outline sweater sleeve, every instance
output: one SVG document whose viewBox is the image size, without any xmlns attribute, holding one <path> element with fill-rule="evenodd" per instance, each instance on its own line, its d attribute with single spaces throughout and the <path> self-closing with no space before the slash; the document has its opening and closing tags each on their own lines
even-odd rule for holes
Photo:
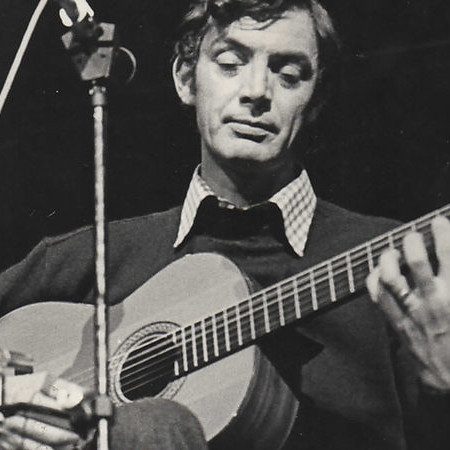
<svg viewBox="0 0 450 450">
<path fill-rule="evenodd" d="M 160 398 L 148 398 L 118 407 L 111 431 L 112 450 L 134 450 L 138 449 L 155 450 L 207 450 L 207 446 L 201 425 L 196 417 L 184 406 L 173 401 Z"/>
<path fill-rule="evenodd" d="M 92 233 L 88 229 L 84 229 L 61 236 L 43 239 L 22 261 L 8 269 L 0 275 L 0 316 L 20 307 L 34 303 L 46 301 L 67 301 L 72 302 L 89 301 L 93 291 L 94 272 L 93 267 Z"/>
<path fill-rule="evenodd" d="M 95 275 L 94 252 L 94 232 L 92 227 L 88 226 L 59 236 L 46 238 L 37 245 L 24 260 L 0 274 L 0 317 L 12 310 L 28 304 L 44 301 L 55 301 L 92 303 L 94 299 Z M 172 244 L 175 236 L 179 219 L 179 207 L 169 211 L 110 223 L 108 230 L 109 243 L 107 251 L 109 286 L 109 299 L 113 305 L 121 301 L 167 264 L 173 252 Z"/>
<path fill-rule="evenodd" d="M 403 415 L 405 434 L 409 450 L 448 450 L 450 441 L 450 394 L 446 393 L 432 392 L 422 385 L 417 375 L 414 358 L 408 349 L 393 336 L 394 360 L 398 391 L 403 410 Z"/>
<path fill-rule="evenodd" d="M 423 434 L 427 437 L 427 441 L 424 447 L 428 450 L 448 450 L 450 443 L 450 393 L 427 392 L 423 387 L 419 394 L 419 402 L 418 407 L 420 414 L 420 422 L 422 425 Z"/>
<path fill-rule="evenodd" d="M 1 316 L 12 310 L 22 306 L 42 300 L 42 280 L 45 276 L 47 245 L 44 239 L 31 251 L 25 259 L 3 272 L 0 276 L 0 316 Z"/>
</svg>

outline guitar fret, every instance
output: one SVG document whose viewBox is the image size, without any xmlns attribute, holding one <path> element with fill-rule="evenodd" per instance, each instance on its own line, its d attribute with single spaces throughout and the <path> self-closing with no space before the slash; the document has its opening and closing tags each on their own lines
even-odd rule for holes
<svg viewBox="0 0 450 450">
<path fill-rule="evenodd" d="M 368 262 L 369 270 L 371 273 L 374 269 L 374 263 L 372 251 L 371 244 L 369 241 L 366 245 L 366 250 Z"/>
<path fill-rule="evenodd" d="M 311 290 L 312 302 L 313 310 L 316 311 L 318 310 L 318 306 L 317 295 L 316 286 L 314 277 L 314 273 L 311 269 L 310 274 L 310 282 Z"/>
<path fill-rule="evenodd" d="M 350 253 L 347 253 L 346 256 L 347 270 L 349 285 L 349 289 L 351 293 L 354 293 L 355 291 L 355 287 L 353 271 L 351 261 L 351 257 Z"/>
<path fill-rule="evenodd" d="M 240 309 L 239 305 L 236 305 L 236 317 L 237 325 L 238 341 L 238 345 L 241 346 L 243 345 L 242 328 L 240 313 Z"/>
<path fill-rule="evenodd" d="M 390 232 L 388 234 L 388 243 L 390 248 L 395 249 L 394 238 L 393 239 L 393 234 L 394 233 Z"/>
<path fill-rule="evenodd" d="M 265 329 L 266 333 L 269 333 L 271 331 L 270 324 L 268 307 L 267 300 L 267 295 L 265 291 L 262 292 L 263 311 L 264 317 L 264 321 Z"/>
<path fill-rule="evenodd" d="M 193 357 L 193 363 L 194 367 L 197 367 L 198 365 L 197 344 L 196 337 L 195 325 L 194 323 L 191 327 L 191 334 Z"/>
<path fill-rule="evenodd" d="M 225 348 L 228 353 L 231 350 L 230 341 L 229 325 L 228 320 L 228 314 L 226 310 L 224 312 L 224 323 L 225 343 Z"/>
<path fill-rule="evenodd" d="M 217 332 L 217 328 L 216 317 L 214 314 L 212 317 L 213 337 L 213 344 L 214 354 L 217 358 L 219 355 L 218 339 Z"/>
<path fill-rule="evenodd" d="M 202 321 L 199 321 L 195 323 L 195 340 L 194 344 L 197 357 L 197 362 L 199 366 L 200 366 L 202 362 L 203 348 L 202 329 L 201 324 L 202 326 Z"/>
<path fill-rule="evenodd" d="M 248 301 L 249 310 L 250 330 L 251 337 L 252 339 L 256 339 L 255 326 L 255 320 L 253 312 L 253 307 L 252 298 L 250 297 Z"/>
<path fill-rule="evenodd" d="M 180 368 L 178 360 L 176 359 L 174 361 L 174 373 L 177 378 L 180 374 Z M 173 333 L 172 338 L 173 343 L 176 348 L 178 344 L 177 341 L 177 334 L 175 333 Z M 178 357 L 178 355 L 177 354 L 176 358 Z"/>
<path fill-rule="evenodd" d="M 183 328 L 181 330 L 182 344 L 182 348 L 183 368 L 186 373 L 188 370 L 187 348 L 186 341 L 185 329 Z"/>
<path fill-rule="evenodd" d="M 334 279 L 332 265 L 331 261 L 329 261 L 328 264 L 328 268 L 329 280 L 330 290 L 331 300 L 332 302 L 336 302 L 337 298 L 336 297 L 336 293 Z"/>
<path fill-rule="evenodd" d="M 202 340 L 203 354 L 203 358 L 205 362 L 208 362 L 209 358 L 208 351 L 207 342 L 206 329 L 205 324 L 205 320 L 204 318 L 201 322 L 202 334 Z"/>
<path fill-rule="evenodd" d="M 293 283 L 294 300 L 295 312 L 296 318 L 300 318 L 301 316 L 301 312 L 299 299 L 298 286 L 298 281 L 295 277 L 292 283 Z"/>
<path fill-rule="evenodd" d="M 279 316 L 279 320 L 280 324 L 282 327 L 285 326 L 285 320 L 283 306 L 282 295 L 281 286 L 282 285 L 278 284 L 277 289 L 277 299 Z"/>
<path fill-rule="evenodd" d="M 226 309 L 225 314 L 226 329 L 228 330 L 229 340 L 229 348 L 225 350 L 227 350 L 227 352 L 231 352 L 238 348 L 238 323 L 236 315 L 236 310 L 235 305 Z"/>
</svg>

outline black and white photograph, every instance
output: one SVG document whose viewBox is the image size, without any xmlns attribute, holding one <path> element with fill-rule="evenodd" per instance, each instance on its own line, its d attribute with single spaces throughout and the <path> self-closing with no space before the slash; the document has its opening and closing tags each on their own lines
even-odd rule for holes
<svg viewBox="0 0 450 450">
<path fill-rule="evenodd" d="M 450 443 L 450 5 L 448 0 L 1 0 L 0 13 L 0 450 L 448 450 Z"/>
</svg>

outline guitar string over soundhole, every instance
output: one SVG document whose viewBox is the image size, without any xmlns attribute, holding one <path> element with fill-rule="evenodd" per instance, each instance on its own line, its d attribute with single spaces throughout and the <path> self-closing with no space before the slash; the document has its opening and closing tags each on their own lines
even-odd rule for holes
<svg viewBox="0 0 450 450">
<path fill-rule="evenodd" d="M 111 394 L 114 402 L 118 404 L 131 402 L 144 397 L 156 397 L 173 398 L 184 383 L 184 378 L 179 378 L 173 381 L 176 374 L 174 373 L 175 361 L 179 360 L 179 349 L 173 346 L 172 333 L 180 328 L 177 324 L 170 322 L 157 322 L 145 326 L 135 332 L 122 343 L 111 359 L 110 370 L 112 383 Z"/>
</svg>

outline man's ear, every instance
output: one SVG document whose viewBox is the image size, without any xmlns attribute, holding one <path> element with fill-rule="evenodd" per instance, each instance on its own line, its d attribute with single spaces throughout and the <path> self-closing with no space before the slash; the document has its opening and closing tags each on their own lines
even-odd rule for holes
<svg viewBox="0 0 450 450">
<path fill-rule="evenodd" d="M 179 97 L 182 102 L 186 105 L 193 106 L 195 103 L 195 98 L 194 77 L 193 73 L 195 69 L 191 66 L 185 62 L 180 61 L 178 56 L 173 63 L 172 68 L 172 74 L 176 90 Z"/>
</svg>

